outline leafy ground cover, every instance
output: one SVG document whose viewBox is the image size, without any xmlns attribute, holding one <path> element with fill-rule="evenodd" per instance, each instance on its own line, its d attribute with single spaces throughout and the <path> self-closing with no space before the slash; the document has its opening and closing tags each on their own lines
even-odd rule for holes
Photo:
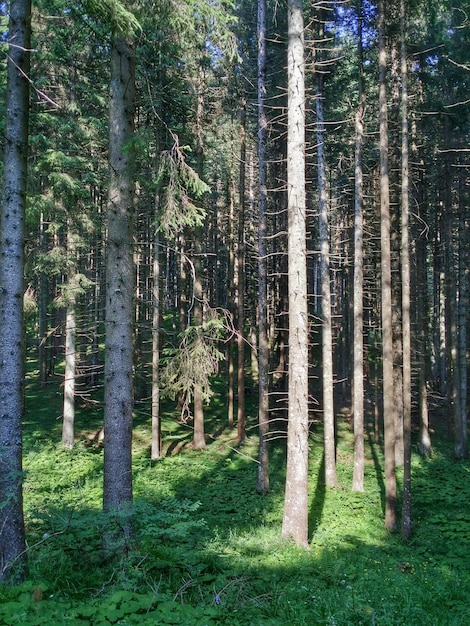
<svg viewBox="0 0 470 626">
<path fill-rule="evenodd" d="M 285 453 L 283 439 L 273 442 L 271 453 L 271 491 L 266 497 L 255 494 L 257 441 L 253 427 L 243 448 L 235 448 L 235 433 L 223 429 L 223 398 L 208 414 L 208 432 L 214 434 L 206 451 L 198 452 L 174 446 L 190 439 L 190 426 L 178 423 L 171 405 L 164 416 L 167 456 L 155 462 L 149 460 L 150 427 L 144 411 L 136 417 L 134 468 L 135 503 L 131 513 L 136 537 L 131 553 L 105 560 L 101 548 L 102 449 L 90 440 L 90 434 L 100 426 L 100 411 L 80 406 L 77 417 L 78 443 L 72 452 L 60 447 L 61 398 L 57 387 L 38 388 L 32 376 L 27 382 L 27 407 L 25 423 L 25 503 L 30 572 L 28 581 L 19 587 L 0 589 L 0 624 L 95 625 L 221 624 L 262 626 L 281 625 L 462 625 L 470 623 L 470 563 L 470 464 L 453 462 L 446 434 L 435 435 L 433 457 L 426 459 L 413 455 L 413 538 L 406 544 L 383 528 L 383 479 L 381 446 L 368 441 L 365 494 L 351 493 L 352 443 L 348 422 L 338 420 L 338 474 L 340 487 L 326 490 L 322 482 L 322 432 L 313 424 L 311 436 L 311 547 L 307 552 L 280 540 L 283 499 Z"/>
</svg>

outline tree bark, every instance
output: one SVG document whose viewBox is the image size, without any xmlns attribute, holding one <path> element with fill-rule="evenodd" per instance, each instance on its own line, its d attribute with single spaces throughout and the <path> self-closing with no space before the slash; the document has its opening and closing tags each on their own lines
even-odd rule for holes
<svg viewBox="0 0 470 626">
<path fill-rule="evenodd" d="M 401 158 L 402 165 L 401 172 L 401 270 L 402 292 L 402 353 L 403 369 L 402 373 L 403 391 L 403 472 L 402 522 L 401 533 L 404 540 L 408 539 L 411 533 L 411 327 L 410 308 L 411 304 L 410 273 L 409 214 L 409 152 L 408 129 L 408 95 L 407 84 L 406 29 L 405 0 L 400 0 L 401 71 L 402 92 L 401 97 L 402 135 Z"/>
<path fill-rule="evenodd" d="M 76 255 L 74 237 L 69 222 L 67 233 L 67 253 L 70 266 L 66 296 L 67 301 L 65 327 L 65 362 L 64 383 L 63 406 L 62 445 L 68 449 L 72 449 L 74 445 L 75 398 L 76 353 L 76 313 L 75 308 L 76 304 L 75 289 L 75 276 L 76 272 L 75 257 Z"/>
<path fill-rule="evenodd" d="M 454 456 L 458 459 L 468 459 L 467 394 L 468 380 L 467 367 L 467 326 L 468 304 L 468 221 L 466 207 L 463 203 L 465 181 L 461 174 L 459 181 L 461 203 L 458 208 L 458 244 L 459 248 L 458 257 L 458 300 L 457 304 L 458 326 L 458 361 L 456 365 L 459 371 L 459 387 L 457 392 L 461 398 L 458 405 L 459 410 L 455 417 L 455 434 Z"/>
<path fill-rule="evenodd" d="M 326 184 L 326 169 L 324 149 L 324 139 L 325 133 L 321 81 L 321 77 L 317 75 L 318 84 L 316 102 L 317 124 L 317 157 L 319 204 L 320 273 L 321 289 L 322 335 L 322 379 L 323 401 L 325 484 L 330 487 L 337 487 L 336 464 L 335 423 L 333 377 L 333 349 L 332 326 L 331 293 L 329 231 L 328 216 L 328 208 Z"/>
<path fill-rule="evenodd" d="M 359 103 L 355 118 L 355 193 L 354 216 L 354 268 L 353 291 L 353 409 L 354 431 L 354 464 L 352 486 L 353 491 L 364 492 L 364 359 L 363 336 L 364 332 L 363 323 L 363 286 L 364 280 L 363 257 L 363 182 L 362 159 L 364 132 L 363 120 L 364 112 L 363 77 L 362 0 L 358 0 L 357 4 L 358 22 L 358 61 L 359 65 L 358 78 L 358 95 Z"/>
<path fill-rule="evenodd" d="M 197 226 L 194 237 L 194 277 L 193 294 L 194 298 L 193 317 L 195 326 L 201 327 L 203 323 L 203 292 L 202 273 L 203 269 L 202 258 L 202 228 Z M 196 123 L 197 145 L 196 151 L 197 155 L 197 172 L 200 178 L 203 179 L 203 164 L 204 152 L 203 129 L 204 97 L 204 86 L 205 78 L 204 69 L 201 63 L 199 70 L 197 89 L 197 100 Z M 202 449 L 206 448 L 203 399 L 199 389 L 194 389 L 194 418 L 193 425 L 194 427 L 192 444 L 195 449 Z"/>
<path fill-rule="evenodd" d="M 131 242 L 134 192 L 132 142 L 134 126 L 135 88 L 135 55 L 132 40 L 120 34 L 114 34 L 111 45 L 110 122 L 109 151 L 110 181 L 107 223 L 106 290 L 104 412 L 104 482 L 103 503 L 105 512 L 123 511 L 133 501 L 132 469 L 133 358 L 133 305 L 134 283 L 133 259 Z M 126 545 L 130 531 L 130 524 L 124 521 L 115 532 L 121 535 L 117 537 L 113 528 L 110 538 L 106 533 L 104 539 L 105 547 L 110 547 L 118 539 Z"/>
<path fill-rule="evenodd" d="M 241 137 L 240 150 L 239 193 L 238 230 L 237 255 L 237 322 L 238 326 L 237 347 L 238 360 L 237 361 L 237 390 L 238 394 L 237 411 L 237 440 L 239 444 L 244 442 L 246 437 L 246 427 L 245 422 L 246 418 L 245 399 L 245 373 L 244 369 L 245 341 L 244 333 L 245 317 L 244 301 L 245 293 L 245 234 L 244 230 L 245 214 L 245 197 L 246 177 L 245 173 L 246 161 L 246 98 L 243 98 L 241 113 L 240 126 Z"/>
<path fill-rule="evenodd" d="M 152 320 L 152 380 L 151 403 L 151 429 L 152 433 L 151 442 L 151 459 L 159 459 L 161 455 L 161 427 L 160 404 L 160 371 L 159 367 L 160 355 L 160 312 L 161 308 L 160 271 L 160 239 L 158 229 L 155 229 L 153 245 L 152 274 L 152 299 L 153 303 Z"/>
<path fill-rule="evenodd" d="M 264 494 L 269 491 L 269 452 L 268 447 L 269 425 L 269 350 L 267 332 L 267 267 L 266 244 L 267 220 L 266 214 L 267 208 L 267 160 L 266 155 L 267 145 L 267 122 L 265 109 L 266 83 L 266 0 L 258 0 L 258 179 L 259 183 L 258 210 L 259 227 L 258 236 L 258 354 L 259 406 L 258 412 L 259 432 L 259 459 L 257 483 L 257 492 Z"/>
<path fill-rule="evenodd" d="M 380 203 L 381 231 L 381 281 L 382 313 L 382 355 L 383 377 L 383 403 L 386 501 L 385 510 L 385 527 L 389 530 L 395 530 L 397 525 L 396 514 L 397 500 L 395 462 L 395 429 L 396 423 L 394 401 L 393 354 L 392 319 L 390 237 L 390 200 L 388 162 L 388 135 L 386 81 L 386 63 L 387 59 L 385 39 L 385 0 L 380 0 L 379 5 L 379 114 L 380 148 Z"/>
<path fill-rule="evenodd" d="M 24 363 L 23 281 L 24 263 L 24 220 L 26 204 L 29 105 L 29 85 L 28 78 L 30 58 L 31 18 L 31 2 L 27 0 L 12 0 L 10 4 L 9 42 L 7 66 L 6 114 L 2 200 L 0 221 L 0 455 L 0 581 L 14 583 L 22 581 L 26 575 L 26 548 L 23 509 L 22 474 L 22 430 Z"/>
<path fill-rule="evenodd" d="M 288 426 L 286 483 L 282 532 L 283 538 L 292 538 L 297 545 L 308 546 L 308 334 L 307 303 L 305 165 L 305 101 L 303 0 L 288 0 L 288 111 L 287 134 L 288 238 L 289 340 L 288 389 Z"/>
</svg>

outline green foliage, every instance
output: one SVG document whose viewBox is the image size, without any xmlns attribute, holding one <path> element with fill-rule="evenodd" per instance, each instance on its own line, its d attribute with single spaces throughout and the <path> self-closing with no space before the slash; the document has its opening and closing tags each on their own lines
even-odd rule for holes
<svg viewBox="0 0 470 626">
<path fill-rule="evenodd" d="M 190 197 L 199 199 L 210 190 L 209 186 L 201 179 L 193 168 L 188 164 L 183 151 L 175 137 L 175 142 L 170 150 L 160 153 L 159 164 L 156 180 L 157 191 L 161 198 L 161 207 L 158 220 L 159 227 L 168 238 L 174 238 L 187 227 L 202 226 L 206 213 L 205 209 L 194 204 Z"/>
<path fill-rule="evenodd" d="M 9 625 L 118 624 L 172 624 L 193 625 L 208 624 L 280 626 L 285 624 L 419 626 L 426 624 L 461 626 L 469 622 L 470 571 L 466 552 L 469 524 L 463 515 L 469 495 L 468 464 L 451 461 L 450 446 L 439 451 L 440 442 L 436 440 L 433 458 L 413 457 L 414 495 L 414 532 L 411 541 L 404 545 L 397 536 L 387 534 L 383 527 L 382 459 L 379 446 L 371 444 L 367 454 L 365 494 L 350 493 L 352 436 L 346 422 L 338 423 L 338 490 L 322 487 L 322 431 L 314 430 L 311 435 L 310 493 L 311 501 L 311 550 L 301 550 L 278 539 L 282 517 L 285 449 L 281 441 L 271 447 L 271 492 L 263 498 L 255 491 L 257 438 L 249 438 L 241 451 L 235 450 L 230 432 L 218 437 L 205 453 L 188 452 L 151 463 L 144 453 L 134 456 L 135 501 L 131 510 L 134 536 L 132 551 L 104 561 L 100 537 L 108 519 L 101 513 L 102 450 L 78 445 L 72 452 L 50 443 L 51 430 L 44 416 L 27 425 L 25 441 L 25 499 L 31 580 L 15 588 L 0 588 L 0 623 Z M 207 413 L 207 431 L 215 433 L 221 423 L 210 409 Z M 34 387 L 30 381 L 26 401 L 33 397 Z M 40 399 L 33 404 L 40 410 Z"/>
<path fill-rule="evenodd" d="M 225 357 L 217 347 L 226 332 L 225 316 L 220 316 L 217 310 L 211 309 L 207 314 L 207 318 L 201 326 L 190 326 L 182 333 L 181 342 L 177 348 L 168 348 L 163 351 L 163 364 L 160 379 L 163 396 L 174 398 L 180 393 L 185 399 L 184 409 L 187 409 L 194 392 L 198 391 L 206 402 L 213 396 L 209 378 L 217 372 L 218 363 Z"/>
<path fill-rule="evenodd" d="M 133 34 L 138 33 L 141 29 L 139 22 L 134 13 L 127 8 L 125 3 L 118 0 L 84 0 L 82 3 L 87 14 L 100 21 L 106 26 L 118 32 L 125 34 Z"/>
</svg>

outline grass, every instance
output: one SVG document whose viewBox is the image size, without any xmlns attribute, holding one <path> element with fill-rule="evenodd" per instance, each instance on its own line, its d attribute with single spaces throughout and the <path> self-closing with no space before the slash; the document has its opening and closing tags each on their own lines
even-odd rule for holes
<svg viewBox="0 0 470 626">
<path fill-rule="evenodd" d="M 79 406 L 77 417 L 77 446 L 71 452 L 60 447 L 61 396 L 59 384 L 39 389 L 32 374 L 27 381 L 27 406 L 24 437 L 25 505 L 30 573 L 27 583 L 14 588 L 0 588 L 0 624 L 96 625 L 215 624 L 264 626 L 279 625 L 462 625 L 470 623 L 470 563 L 470 464 L 451 460 L 451 442 L 444 436 L 434 438 L 434 454 L 429 460 L 413 454 L 413 536 L 407 544 L 383 528 L 383 476 L 380 446 L 368 441 L 364 495 L 350 492 L 352 473 L 352 440 L 348 422 L 338 420 L 338 489 L 326 489 L 322 482 L 322 434 L 318 425 L 311 432 L 310 550 L 303 550 L 280 540 L 285 464 L 284 441 L 274 441 L 271 450 L 271 491 L 266 497 L 255 494 L 257 441 L 254 427 L 243 449 L 235 448 L 236 433 L 220 429 L 224 418 L 223 383 L 207 416 L 207 432 L 217 434 L 206 451 L 198 452 L 186 448 L 172 457 L 170 443 L 191 440 L 190 426 L 178 423 L 171 405 L 164 407 L 164 429 L 169 455 L 157 461 L 149 460 L 150 426 L 144 407 L 136 414 L 133 475 L 136 501 L 131 512 L 136 536 L 132 552 L 124 557 L 117 546 L 115 558 L 104 560 L 101 548 L 102 448 L 90 443 L 87 435 L 100 427 L 100 411 Z M 256 407 L 250 407 L 252 426 Z"/>
</svg>

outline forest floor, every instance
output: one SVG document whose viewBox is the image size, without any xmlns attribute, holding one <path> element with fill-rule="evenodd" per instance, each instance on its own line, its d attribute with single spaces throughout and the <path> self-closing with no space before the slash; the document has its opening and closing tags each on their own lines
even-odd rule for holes
<svg viewBox="0 0 470 626">
<path fill-rule="evenodd" d="M 167 454 L 157 462 L 149 459 L 150 423 L 145 405 L 136 410 L 133 465 L 135 500 L 131 513 L 135 540 L 128 554 L 117 548 L 113 558 L 104 559 L 100 538 L 105 521 L 102 512 L 102 446 L 92 438 L 102 424 L 99 406 L 77 404 L 77 445 L 72 451 L 60 447 L 61 388 L 57 381 L 40 389 L 33 372 L 26 382 L 26 411 L 24 427 L 24 488 L 29 567 L 28 582 L 14 588 L 0 588 L 0 624 L 39 625 L 186 625 L 224 624 L 232 626 L 346 625 L 466 625 L 470 623 L 470 463 L 452 460 L 452 442 L 444 425 L 438 428 L 440 411 L 436 405 L 432 456 L 424 459 L 413 446 L 413 537 L 407 542 L 383 529 L 384 489 L 381 445 L 373 441 L 371 422 L 366 440 L 365 493 L 351 493 L 353 450 L 350 424 L 344 415 L 338 415 L 337 488 L 328 490 L 323 484 L 322 434 L 320 424 L 312 423 L 310 466 L 310 550 L 301 549 L 280 540 L 285 472 L 285 440 L 281 435 L 270 443 L 271 489 L 266 497 L 256 494 L 257 461 L 256 406 L 249 406 L 248 437 L 242 448 L 236 445 L 236 433 L 223 427 L 226 419 L 224 394 L 216 395 L 207 414 L 208 449 L 203 451 L 190 450 L 191 423 L 180 423 L 173 404 L 166 406 L 163 416 L 164 447 Z"/>
</svg>

